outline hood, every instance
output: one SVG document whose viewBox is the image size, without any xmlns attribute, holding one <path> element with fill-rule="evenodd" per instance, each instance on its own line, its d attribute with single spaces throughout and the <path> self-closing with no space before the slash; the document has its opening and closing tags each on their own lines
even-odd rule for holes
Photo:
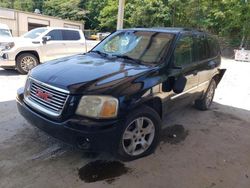
<svg viewBox="0 0 250 188">
<path fill-rule="evenodd" d="M 4 37 L 0 36 L 0 43 L 14 42 L 13 41 L 13 37 Z"/>
<path fill-rule="evenodd" d="M 36 40 L 34 39 L 27 38 L 21 37 L 13 37 L 12 41 L 16 43 L 14 44 L 26 44 L 26 45 L 30 43 L 33 43 L 31 42 Z"/>
<path fill-rule="evenodd" d="M 136 77 L 135 76 L 152 69 L 151 67 L 147 66 L 129 63 L 128 61 L 120 60 L 114 58 L 110 59 L 106 58 L 103 58 L 98 55 L 90 54 L 84 55 L 76 55 L 72 56 L 51 61 L 44 64 L 38 66 L 32 70 L 30 74 L 32 78 L 36 79 L 40 81 L 60 88 L 68 90 L 74 94 L 80 94 L 88 92 L 98 92 L 96 91 L 107 93 L 107 90 L 110 91 L 115 87 L 122 84 L 132 80 Z"/>
</svg>

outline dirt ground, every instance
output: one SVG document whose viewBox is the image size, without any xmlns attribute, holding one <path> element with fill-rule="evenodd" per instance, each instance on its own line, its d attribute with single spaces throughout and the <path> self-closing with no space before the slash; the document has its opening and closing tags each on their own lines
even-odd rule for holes
<svg viewBox="0 0 250 188">
<path fill-rule="evenodd" d="M 95 155 L 85 154 L 61 143 L 28 124 L 17 112 L 15 101 L 16 89 L 24 84 L 25 76 L 20 76 L 14 71 L 7 71 L 0 69 L 0 168 L 0 188 L 6 188 L 15 187 L 20 188 L 49 187 L 67 188 L 86 187 L 149 187 L 180 188 L 250 188 L 250 67 L 250 63 L 238 62 L 224 59 L 222 66 L 228 69 L 216 92 L 215 101 L 211 110 L 204 112 L 188 107 L 167 117 L 164 122 L 164 129 L 161 143 L 155 153 L 147 157 L 131 162 L 124 163 L 116 162 L 103 162 L 103 160 L 115 160 L 110 156 L 106 154 Z"/>
</svg>

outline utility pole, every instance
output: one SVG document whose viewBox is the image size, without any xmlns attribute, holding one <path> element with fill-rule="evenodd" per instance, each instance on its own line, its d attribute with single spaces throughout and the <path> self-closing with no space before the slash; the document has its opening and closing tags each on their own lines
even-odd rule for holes
<svg viewBox="0 0 250 188">
<path fill-rule="evenodd" d="M 119 0 L 118 14 L 117 21 L 117 30 L 124 28 L 123 27 L 124 12 L 125 2 L 125 0 Z"/>
</svg>

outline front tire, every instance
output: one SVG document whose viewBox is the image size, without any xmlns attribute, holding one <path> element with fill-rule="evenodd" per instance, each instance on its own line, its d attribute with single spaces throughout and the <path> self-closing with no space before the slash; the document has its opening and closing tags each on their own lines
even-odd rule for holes
<svg viewBox="0 0 250 188">
<path fill-rule="evenodd" d="M 212 79 L 203 98 L 201 99 L 196 100 L 195 103 L 195 107 L 200 110 L 208 110 L 210 108 L 213 101 L 214 96 L 216 87 L 217 86 L 215 81 L 216 80 Z"/>
<path fill-rule="evenodd" d="M 120 140 L 118 151 L 118 156 L 121 160 L 128 161 L 134 160 L 148 155 L 154 152 L 158 144 L 161 126 L 161 120 L 157 112 L 151 108 L 144 105 L 139 108 L 131 112 L 128 116 L 124 126 Z"/>
<path fill-rule="evenodd" d="M 34 55 L 30 53 L 24 53 L 20 55 L 16 58 L 16 68 L 18 72 L 22 74 L 26 74 L 33 68 L 39 64 L 39 62 L 38 58 Z"/>
</svg>

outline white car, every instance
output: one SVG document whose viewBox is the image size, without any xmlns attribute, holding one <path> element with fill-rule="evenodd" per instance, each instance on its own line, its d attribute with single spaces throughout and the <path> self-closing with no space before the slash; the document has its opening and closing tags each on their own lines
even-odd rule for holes
<svg viewBox="0 0 250 188">
<path fill-rule="evenodd" d="M 5 43 L 7 42 L 11 42 L 12 38 L 12 35 L 9 28 L 6 24 L 1 24 L 0 22 L 0 51 L 4 49 L 5 49 Z"/>
<path fill-rule="evenodd" d="M 0 67 L 6 69 L 17 69 L 20 73 L 25 74 L 34 67 L 41 63 L 51 60 L 63 57 L 86 52 L 91 49 L 88 49 L 84 35 L 82 31 L 77 29 L 65 28 L 40 27 L 32 30 L 25 34 L 21 37 L 13 38 L 13 41 L 5 43 L 4 49 L 0 53 Z"/>
</svg>

